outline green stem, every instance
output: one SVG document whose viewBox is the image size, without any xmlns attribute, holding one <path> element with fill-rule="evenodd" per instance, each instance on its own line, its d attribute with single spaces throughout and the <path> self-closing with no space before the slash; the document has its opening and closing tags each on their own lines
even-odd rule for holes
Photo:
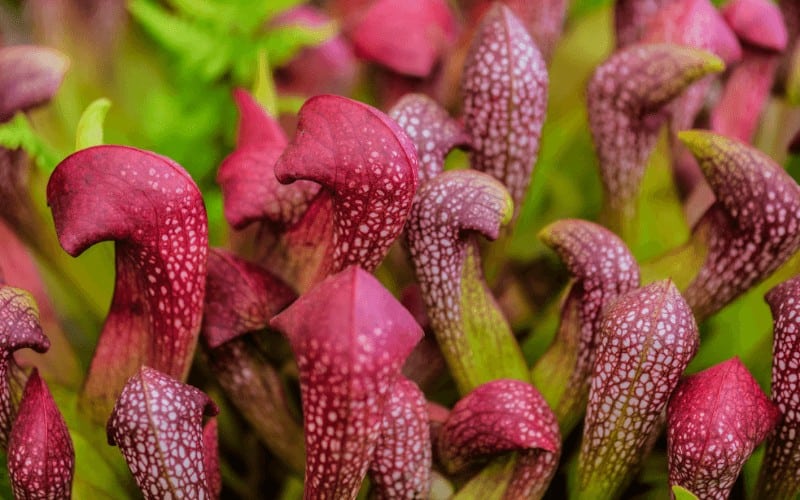
<svg viewBox="0 0 800 500">
<path fill-rule="evenodd" d="M 638 207 L 636 198 L 611 201 L 613 196 L 605 192 L 603 206 L 600 215 L 600 221 L 603 225 L 616 234 L 624 241 L 629 248 L 636 248 L 638 237 Z"/>
<path fill-rule="evenodd" d="M 516 455 L 512 454 L 507 456 L 499 457 L 494 460 L 485 467 L 452 497 L 452 500 L 468 500 L 472 499 L 491 500 L 503 500 L 509 483 L 512 478 L 517 460 Z"/>
<path fill-rule="evenodd" d="M 706 257 L 706 246 L 701 242 L 705 239 L 693 237 L 691 241 L 686 243 L 655 258 L 641 264 L 640 270 L 642 286 L 667 278 L 671 279 L 679 290 L 684 291 L 701 269 Z"/>
<path fill-rule="evenodd" d="M 450 298 L 455 302 L 460 304 L 460 315 L 453 329 L 448 328 L 450 335 L 440 336 L 443 353 L 461 394 L 465 394 L 481 384 L 498 379 L 507 378 L 530 381 L 528 368 L 521 350 L 506 320 L 490 292 L 484 280 L 477 242 L 473 239 L 466 247 L 461 275 L 460 296 Z"/>
<path fill-rule="evenodd" d="M 578 365 L 578 355 L 581 332 L 580 303 L 576 300 L 572 300 L 572 285 L 569 286 L 562 311 L 560 324 L 554 340 L 548 349 L 536 363 L 531 371 L 532 382 L 539 390 L 556 416 L 562 436 L 567 436 L 581 419 L 587 404 L 589 388 L 589 373 L 579 373 L 581 369 Z"/>
</svg>

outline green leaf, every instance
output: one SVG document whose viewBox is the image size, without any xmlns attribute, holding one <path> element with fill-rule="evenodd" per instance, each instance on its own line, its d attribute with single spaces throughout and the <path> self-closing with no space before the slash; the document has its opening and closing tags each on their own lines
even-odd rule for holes
<svg viewBox="0 0 800 500">
<path fill-rule="evenodd" d="M 279 500 L 299 500 L 303 498 L 303 484 L 302 479 L 299 479 L 293 476 L 288 476 L 286 479 L 279 497 Z"/>
<path fill-rule="evenodd" d="M 264 50 L 259 50 L 257 58 L 257 70 L 253 90 L 253 95 L 266 111 L 269 115 L 273 117 L 277 116 L 277 112 L 276 91 L 270 68 L 267 52 Z"/>
<path fill-rule="evenodd" d="M 498 457 L 486 466 L 461 489 L 453 496 L 453 500 L 462 500 L 479 498 L 483 500 L 500 500 L 503 498 L 509 483 L 512 477 L 516 463 L 516 455 L 509 455 L 502 457 Z"/>
<path fill-rule="evenodd" d="M 159 44 L 176 55 L 183 70 L 205 81 L 211 81 L 222 75 L 229 68 L 236 37 L 214 30 L 209 27 L 187 21 L 164 10 L 149 0 L 133 0 L 128 7 L 131 14 Z"/>
<path fill-rule="evenodd" d="M 680 486 L 677 485 L 672 487 L 672 492 L 676 500 L 698 500 L 698 497 L 688 490 Z"/>
<path fill-rule="evenodd" d="M 588 15 L 593 11 L 601 8 L 608 7 L 608 5 L 612 3 L 610 0 L 576 0 L 570 4 L 569 14 L 570 18 L 579 18 Z"/>
<path fill-rule="evenodd" d="M 649 160 L 642 179 L 637 210 L 638 214 L 637 227 L 634 232 L 637 236 L 631 250 L 638 260 L 642 261 L 662 255 L 689 240 L 690 231 L 685 219 L 680 198 L 674 185 L 668 140 L 661 140 Z"/>
<path fill-rule="evenodd" d="M 74 432 L 71 433 L 76 456 L 75 475 L 73 481 L 73 498 L 105 498 L 112 499 L 127 497 L 126 492 L 119 481 L 118 472 L 103 459 L 102 455 L 98 453 L 95 446 L 80 433 Z"/>
<path fill-rule="evenodd" d="M 296 115 L 304 103 L 306 99 L 304 96 L 288 95 L 278 96 L 277 103 L 277 114 L 285 114 Z"/>
<path fill-rule="evenodd" d="M 212 24 L 222 27 L 235 29 L 241 32 L 250 33 L 265 24 L 275 16 L 304 2 L 301 0 L 275 0 L 263 1 L 241 0 L 167 0 L 181 14 Z"/>
<path fill-rule="evenodd" d="M 0 146 L 9 149 L 25 148 L 26 144 L 30 148 L 33 132 L 27 120 L 23 114 L 17 114 L 14 119 L 0 126 Z"/>
<path fill-rule="evenodd" d="M 207 24 L 216 26 L 223 29 L 235 29 L 241 32 L 249 33 L 264 23 L 273 9 L 272 2 L 256 2 L 245 0 L 230 0 L 226 1 L 214 0 L 168 0 L 169 4 L 182 14 L 188 17 L 194 18 Z"/>
<path fill-rule="evenodd" d="M 75 451 L 75 471 L 73 481 L 73 497 L 77 499 L 91 498 L 96 499 L 109 499 L 130 498 L 137 488 L 119 450 L 108 445 L 104 426 L 89 421 L 78 409 L 77 394 L 52 383 L 51 390 L 53 395 L 69 429 Z M 0 495 L 4 498 L 12 498 Z"/>
<path fill-rule="evenodd" d="M 37 166 L 48 173 L 52 171 L 61 159 L 61 156 L 48 145 L 41 136 L 34 131 L 24 114 L 18 114 L 15 118 L 4 124 L 0 125 L 0 147 L 11 149 L 16 149 L 21 148 L 34 160 Z"/>
<path fill-rule="evenodd" d="M 168 0 L 176 12 L 170 12 L 151 0 L 133 0 L 128 7 L 132 15 L 155 40 L 178 59 L 178 68 L 188 75 L 209 82 L 217 79 L 233 70 L 233 76 L 249 78 L 257 52 L 261 50 L 268 52 L 273 63 L 282 65 L 286 63 L 305 47 L 316 45 L 325 41 L 338 32 L 338 27 L 333 22 L 320 26 L 287 25 L 268 29 L 262 34 L 265 23 L 273 16 L 297 4 L 297 1 L 255 2 L 240 0 L 228 1 L 214 0 Z"/>
<path fill-rule="evenodd" d="M 140 123 L 141 131 L 148 140 L 148 148 L 173 159 L 185 167 L 195 179 L 213 178 L 213 174 L 223 156 L 221 136 L 226 129 L 235 130 L 235 108 L 231 105 L 230 90 L 220 85 L 200 85 L 195 83 L 193 87 L 181 87 L 174 93 L 160 93 L 152 96 L 143 104 L 142 115 L 144 119 Z"/>
<path fill-rule="evenodd" d="M 266 18 L 270 19 L 279 14 L 291 8 L 304 3 L 304 0 L 271 0 L 267 2 L 262 2 L 265 8 Z M 258 2 L 252 2 L 252 0 L 239 0 L 248 3 L 260 3 Z"/>
<path fill-rule="evenodd" d="M 196 25 L 166 11 L 149 0 L 132 0 L 128 6 L 130 13 L 164 48 L 177 53 L 189 51 L 192 47 L 197 54 L 212 50 L 214 41 L 208 34 L 199 29 Z"/>
<path fill-rule="evenodd" d="M 86 108 L 78 122 L 76 136 L 76 150 L 84 149 L 89 147 L 103 144 L 103 126 L 106 115 L 111 105 L 111 101 L 106 98 L 101 98 L 94 101 Z"/>
<path fill-rule="evenodd" d="M 786 93 L 790 104 L 795 105 L 800 104 L 800 50 L 795 49 L 791 55 L 788 74 L 786 80 Z"/>
<path fill-rule="evenodd" d="M 790 153 L 784 165 L 784 166 L 787 171 L 792 177 L 796 182 L 800 182 L 800 154 L 794 154 Z"/>
<path fill-rule="evenodd" d="M 260 46 L 268 51 L 270 61 L 274 67 L 279 67 L 288 63 L 297 53 L 304 48 L 318 45 L 330 39 L 338 33 L 338 25 L 334 21 L 322 25 L 313 27 L 295 24 L 281 26 L 269 31 L 262 41 Z"/>
<path fill-rule="evenodd" d="M 11 486 L 10 476 L 9 475 L 7 465 L 7 456 L 5 452 L 1 452 L 0 455 L 0 498 L 14 498 Z"/>
</svg>

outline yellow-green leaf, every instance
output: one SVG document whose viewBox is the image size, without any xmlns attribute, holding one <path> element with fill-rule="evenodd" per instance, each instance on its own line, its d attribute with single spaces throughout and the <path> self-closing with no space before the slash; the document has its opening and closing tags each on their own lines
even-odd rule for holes
<svg viewBox="0 0 800 500">
<path fill-rule="evenodd" d="M 77 124 L 76 139 L 76 150 L 84 149 L 89 147 L 103 144 L 103 126 L 106 115 L 111 105 L 111 101 L 106 98 L 99 98 L 91 103 L 82 114 Z"/>
<path fill-rule="evenodd" d="M 688 490 L 680 486 L 672 486 L 672 492 L 676 500 L 698 500 L 698 497 Z"/>
</svg>

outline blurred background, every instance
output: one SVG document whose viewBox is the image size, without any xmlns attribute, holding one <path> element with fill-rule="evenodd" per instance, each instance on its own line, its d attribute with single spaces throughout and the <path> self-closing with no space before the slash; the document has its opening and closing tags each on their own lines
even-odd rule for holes
<svg viewBox="0 0 800 500">
<path fill-rule="evenodd" d="M 269 112 L 279 116 L 290 138 L 294 134 L 295 114 L 307 97 L 320 93 L 341 93 L 386 110 L 405 92 L 427 92 L 458 114 L 459 48 L 466 46 L 468 21 L 474 1 L 449 2 L 455 25 L 443 27 L 439 42 L 448 45 L 426 75 L 398 67 L 358 45 L 360 17 L 349 14 L 369 0 L 302 1 L 298 0 L 0 0 L 0 45 L 39 44 L 58 49 L 70 58 L 70 69 L 52 103 L 0 125 L 0 147 L 23 148 L 31 159 L 31 192 L 46 221 L 52 220 L 44 202 L 44 186 L 55 164 L 74 151 L 79 121 L 87 110 L 103 119 L 104 143 L 136 146 L 173 158 L 191 173 L 204 195 L 209 216 L 211 245 L 230 246 L 232 233 L 223 216 L 221 195 L 215 179 L 220 162 L 235 148 L 237 114 L 231 92 L 238 87 L 249 89 Z M 596 220 L 602 200 L 595 156 L 587 126 L 584 91 L 591 71 L 613 51 L 613 2 L 606 0 L 574 0 L 569 4 L 562 37 L 553 48 L 549 64 L 550 96 L 540 155 L 514 234 L 505 244 L 505 263 L 519 279 L 509 288 L 497 272 L 493 283 L 502 303 L 514 313 L 510 319 L 529 359 L 535 359 L 549 344 L 558 319 L 554 311 L 567 276 L 560 262 L 536 237 L 539 230 L 552 221 L 567 217 Z M 87 367 L 97 331 L 108 306 L 114 279 L 112 246 L 104 243 L 74 260 L 55 246 L 49 257 L 59 263 L 42 267 L 54 302 L 73 323 L 72 335 L 81 365 Z M 763 298 L 765 291 L 797 271 L 799 264 L 794 258 L 773 277 L 703 324 L 702 348 L 690 367 L 692 373 L 738 354 L 767 391 L 771 358 L 771 318 Z M 667 142 L 662 138 L 644 180 L 640 240 L 633 252 L 641 260 L 648 260 L 686 241 L 689 232 L 671 178 Z M 787 166 L 797 180 L 800 163 L 785 152 L 789 137 L 800 125 L 796 109 L 779 96 L 770 101 L 754 144 Z M 245 467 L 238 473 L 226 472 L 226 487 L 251 492 L 247 474 L 256 472 Z M 456 151 L 448 159 L 448 168 L 464 168 L 467 155 Z M 384 268 L 377 275 L 397 293 L 390 271 Z M 231 447 L 241 436 L 223 432 Z M 58 268 L 68 269 L 69 279 L 52 274 Z M 57 245 L 52 228 L 48 228 L 52 245 Z M 518 296 L 529 297 L 520 308 Z"/>
</svg>

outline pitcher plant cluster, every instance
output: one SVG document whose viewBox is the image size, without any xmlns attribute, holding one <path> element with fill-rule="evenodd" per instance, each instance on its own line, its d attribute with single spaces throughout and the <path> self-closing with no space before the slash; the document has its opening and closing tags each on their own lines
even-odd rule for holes
<svg viewBox="0 0 800 500">
<path fill-rule="evenodd" d="M 609 2 L 442 0 L 221 1 L 213 0 L 31 1 L 0 6 L 0 146 L 0 456 L 1 498 L 183 498 L 432 499 L 796 498 L 800 489 L 800 189 L 793 175 L 800 121 L 800 3 L 793 0 L 620 0 Z M 563 61 L 582 58 L 578 31 L 603 19 L 611 44 L 585 75 L 570 78 Z M 757 313 L 751 343 L 732 337 L 734 356 L 714 358 L 727 333 L 716 318 L 755 305 L 771 312 L 773 324 Z M 111 98 L 95 101 L 72 124 L 74 147 L 59 143 L 53 117 L 76 96 L 106 88 Z M 162 64 L 151 80 L 120 81 L 102 69 L 147 63 L 144 51 L 154 51 Z M 178 90 L 156 108 L 135 97 L 140 86 L 161 90 L 172 77 Z M 172 141 L 182 164 L 140 137 L 137 127 Z M 587 191 L 551 188 L 565 182 L 562 167 L 591 180 Z M 570 84 L 577 119 L 551 116 Z M 546 203 L 576 208 L 595 191 L 596 210 L 541 210 Z M 127 101 L 161 112 L 140 120 Z M 89 291 L 97 279 L 109 281 L 100 300 Z M 112 125 L 118 100 L 125 128 Z M 582 136 L 591 147 L 582 150 L 567 139 Z M 679 234 L 678 242 L 657 240 L 665 231 Z M 571 166 L 558 157 L 574 147 Z"/>
</svg>

